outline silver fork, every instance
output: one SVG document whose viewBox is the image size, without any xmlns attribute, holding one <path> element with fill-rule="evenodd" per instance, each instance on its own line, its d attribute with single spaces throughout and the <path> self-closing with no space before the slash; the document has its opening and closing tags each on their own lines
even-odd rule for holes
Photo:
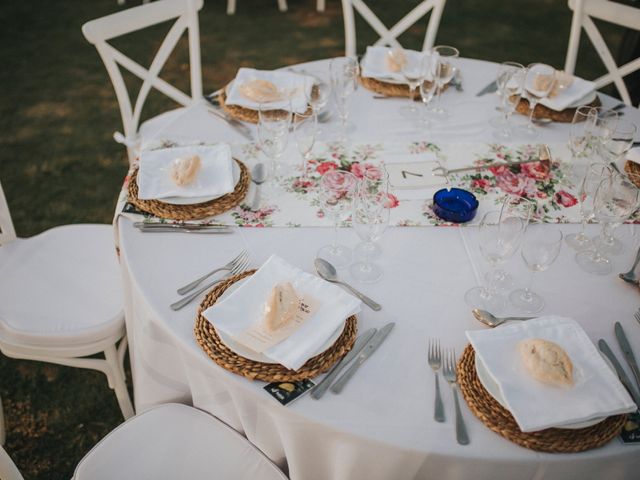
<svg viewBox="0 0 640 480">
<path fill-rule="evenodd" d="M 217 268 L 209 272 L 177 290 L 177 294 L 183 295 L 194 289 L 196 287 L 203 281 L 207 278 L 216 273 L 223 270 L 231 270 L 235 265 L 243 260 L 249 256 L 246 250 L 242 250 L 238 255 L 225 265 L 222 267 Z"/>
<path fill-rule="evenodd" d="M 455 349 L 450 349 L 444 354 L 443 375 L 452 388 L 455 403 L 456 423 L 456 438 L 458 443 L 462 445 L 466 445 L 470 443 L 465 423 L 461 413 L 457 391 Z"/>
<path fill-rule="evenodd" d="M 202 293 L 210 288 L 217 283 L 229 278 L 242 272 L 245 270 L 249 263 L 249 259 L 245 258 L 244 260 L 236 264 L 226 275 L 219 279 L 214 280 L 186 297 L 170 305 L 170 308 L 175 311 L 179 310 L 188 304 Z"/>
<path fill-rule="evenodd" d="M 634 313 L 634 317 L 638 322 L 639 324 L 640 322 L 640 309 L 637 309 L 639 310 Z"/>
<path fill-rule="evenodd" d="M 434 372 L 435 380 L 435 394 L 434 417 L 437 422 L 445 422 L 445 417 L 444 410 L 440 392 L 438 372 L 441 366 L 441 359 L 442 359 L 439 339 L 429 339 L 428 350 L 428 363 Z"/>
</svg>

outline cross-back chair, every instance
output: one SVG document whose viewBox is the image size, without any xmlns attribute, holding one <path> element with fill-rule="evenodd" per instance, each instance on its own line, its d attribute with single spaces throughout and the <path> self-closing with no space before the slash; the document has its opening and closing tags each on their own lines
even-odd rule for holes
<svg viewBox="0 0 640 480">
<path fill-rule="evenodd" d="M 202 82 L 198 12 L 203 7 L 203 0 L 159 0 L 154 2 L 138 6 L 87 22 L 81 28 L 86 39 L 95 46 L 104 63 L 115 90 L 121 113 L 129 160 L 133 161 L 134 153 L 132 146 L 136 139 L 143 107 L 151 89 L 154 88 L 182 106 L 188 106 L 202 98 Z M 176 19 L 163 41 L 149 67 L 145 68 L 112 46 L 108 41 L 120 36 L 140 30 L 172 19 Z M 190 96 L 159 77 L 160 72 L 185 31 L 188 31 L 190 74 Z M 133 105 L 120 68 L 125 69 L 144 81 Z"/>
<path fill-rule="evenodd" d="M 112 225 L 68 225 L 56 227 L 30 238 L 17 238 L 6 199 L 0 182 L 0 350 L 6 357 L 48 362 L 68 366 L 97 370 L 105 374 L 109 385 L 115 392 L 118 403 L 125 419 L 133 415 L 133 408 L 127 389 L 123 364 L 127 346 L 123 310 L 122 290 L 113 239 Z M 105 358 L 85 358 L 102 352 Z"/>
<path fill-rule="evenodd" d="M 426 15 L 431 12 L 426 30 L 422 50 L 432 49 L 446 0 L 423 0 L 391 28 L 387 28 L 363 0 L 342 0 L 343 15 L 345 30 L 345 55 L 349 57 L 355 56 L 357 52 L 355 17 L 354 10 L 358 12 L 381 38 L 373 45 L 386 45 L 394 47 L 401 47 L 397 38 L 419 20 Z"/>
<path fill-rule="evenodd" d="M 573 74 L 576 64 L 582 29 L 586 32 L 608 72 L 603 76 L 595 80 L 596 88 L 601 88 L 609 84 L 613 83 L 617 89 L 623 102 L 630 106 L 632 102 L 628 90 L 622 78 L 635 71 L 640 69 L 640 58 L 636 58 L 622 66 L 618 66 L 600 31 L 594 22 L 593 18 L 635 30 L 640 30 L 640 9 L 607 0 L 569 0 L 568 5 L 573 14 L 565 66 L 565 72 Z"/>
</svg>

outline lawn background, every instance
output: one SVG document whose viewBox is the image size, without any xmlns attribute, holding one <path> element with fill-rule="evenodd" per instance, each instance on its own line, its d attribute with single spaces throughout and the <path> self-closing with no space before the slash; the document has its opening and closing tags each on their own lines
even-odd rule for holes
<svg viewBox="0 0 640 480">
<path fill-rule="evenodd" d="M 127 166 L 124 148 L 112 141 L 112 133 L 122 129 L 115 95 L 96 49 L 82 38 L 81 27 L 84 22 L 121 10 L 114 0 L 33 0 L 2 3 L 0 10 L 1 37 L 0 68 L 0 176 L 19 237 L 27 237 L 59 224 L 89 222 L 109 223 Z M 0 355 L 0 387 L 8 432 L 6 448 L 27 479 L 70 479 L 76 464 L 93 445 L 122 420 L 115 398 L 102 373 L 10 359 Z M 225 0 L 206 0 L 200 15 L 201 50 L 205 91 L 213 91 L 232 79 L 239 65 L 269 69 L 288 64 L 341 55 L 345 46 L 340 0 L 327 0 L 327 12 L 315 12 L 315 0 L 289 0 L 289 12 L 278 12 L 275 0 L 239 0 L 236 16 L 225 15 Z M 559 68 L 563 67 L 571 17 L 565 0 L 448 0 L 435 43 L 458 46 L 462 56 L 496 61 L 545 62 Z M 116 40 L 113 44 L 142 64 L 148 65 L 170 23 Z M 185 38 L 163 71 L 162 77 L 188 91 L 188 56 Z M 371 8 L 390 26 L 416 4 L 418 0 L 368 0 Z M 593 79 L 604 71 L 584 35 L 577 73 Z M 144 111 L 145 119 L 174 105 L 153 92 Z M 420 48 L 424 30 L 423 22 L 400 38 L 406 47 Z M 361 20 L 358 24 L 358 53 L 378 38 Z M 605 29 L 614 45 L 620 41 L 620 33 L 614 29 Z M 140 3 L 128 0 L 128 6 Z"/>
</svg>

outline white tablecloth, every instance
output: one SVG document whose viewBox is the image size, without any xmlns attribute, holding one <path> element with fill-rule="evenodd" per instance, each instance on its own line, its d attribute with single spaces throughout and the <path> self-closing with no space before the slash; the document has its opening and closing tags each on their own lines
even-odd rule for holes
<svg viewBox="0 0 640 480">
<path fill-rule="evenodd" d="M 216 366 L 197 345 L 192 334 L 197 301 L 175 313 L 168 306 L 177 299 L 176 288 L 247 247 L 256 267 L 274 253 L 312 273 L 315 251 L 332 240 L 331 228 L 240 228 L 232 235 L 140 234 L 124 216 L 118 221 L 136 409 L 141 411 L 160 403 L 178 400 L 208 411 L 241 432 L 294 479 L 383 479 L 442 478 L 507 479 L 634 478 L 640 470 L 640 448 L 613 441 L 602 448 L 580 454 L 559 455 L 541 454 L 517 446 L 490 431 L 462 404 L 471 440 L 469 447 L 456 445 L 451 390 L 441 381 L 447 419 L 443 425 L 433 420 L 434 380 L 426 359 L 427 337 L 439 337 L 443 345 L 461 352 L 466 343 L 464 330 L 486 328 L 475 321 L 463 299 L 464 292 L 479 282 L 487 267 L 478 254 L 475 228 L 392 227 L 382 237 L 384 280 L 374 285 L 356 285 L 385 307 L 377 313 L 365 308 L 358 321 L 361 330 L 393 320 L 398 324 L 387 340 L 339 395 L 328 392 L 319 402 L 306 396 L 284 408 L 263 390 L 264 382 L 252 382 Z M 640 355 L 640 326 L 632 317 L 640 302 L 638 291 L 611 275 L 601 277 L 584 274 L 574 262 L 572 251 L 565 247 L 551 270 L 538 274 L 533 286 L 548 302 L 543 312 L 572 317 L 579 321 L 594 342 L 603 337 L 619 353 L 613 332 L 613 321 L 621 321 L 636 352 Z M 495 77 L 497 65 L 467 59 L 461 62 L 465 92 L 446 92 L 445 104 L 458 112 L 449 128 L 435 127 L 429 136 L 436 142 L 491 141 L 491 130 L 487 122 L 499 100 L 491 94 L 477 99 L 474 94 Z M 355 141 L 403 139 L 425 139 L 426 134 L 402 119 L 397 111 L 403 100 L 371 100 L 372 94 L 360 88 L 353 98 L 351 119 L 357 127 L 351 138 Z M 151 137 L 162 128 L 158 135 L 243 142 L 243 138 L 207 112 L 197 108 L 164 115 L 145 127 L 144 134 Z M 626 270 L 640 242 L 640 232 L 633 226 L 623 226 L 618 232 L 628 249 L 615 259 L 614 272 Z M 543 141 L 564 141 L 569 131 L 566 125 L 553 125 L 544 128 Z M 529 277 L 518 255 L 505 265 L 523 285 Z M 340 230 L 341 241 L 353 246 L 359 241 L 352 230 Z M 627 117 L 640 121 L 639 111 L 626 108 Z M 563 225 L 564 232 L 577 231 L 578 225 Z M 340 274 L 351 281 L 347 270 Z M 616 104 L 609 97 L 604 105 Z"/>
</svg>

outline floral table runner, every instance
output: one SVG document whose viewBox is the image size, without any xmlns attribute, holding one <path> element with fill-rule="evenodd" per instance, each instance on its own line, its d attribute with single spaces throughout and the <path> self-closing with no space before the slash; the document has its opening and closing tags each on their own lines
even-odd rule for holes
<svg viewBox="0 0 640 480">
<path fill-rule="evenodd" d="M 246 201 L 224 214 L 192 223 L 217 223 L 246 227 L 289 227 L 332 226 L 331 218 L 327 218 L 318 198 L 319 180 L 324 173 L 333 169 L 346 170 L 361 178 L 366 170 L 375 176 L 388 164 L 403 162 L 437 161 L 448 169 L 477 165 L 497 164 L 491 168 L 449 175 L 449 185 L 471 190 L 481 203 L 475 221 L 479 221 L 483 212 L 496 208 L 506 194 L 514 194 L 534 200 L 538 206 L 536 214 L 539 220 L 552 223 L 581 222 L 580 215 L 576 167 L 571 165 L 571 155 L 564 144 L 549 144 L 553 161 L 509 166 L 503 164 L 534 158 L 538 150 L 537 145 L 459 144 L 438 145 L 426 142 L 353 145 L 346 151 L 337 144 L 318 144 L 309 163 L 309 176 L 303 180 L 301 176 L 300 158 L 294 146 L 286 152 L 284 158 L 291 158 L 298 164 L 288 166 L 289 173 L 278 177 L 278 192 L 262 203 L 261 209 L 254 211 L 250 206 L 254 194 L 253 187 L 249 190 Z M 443 185 L 429 190 L 418 191 L 417 199 L 405 200 L 406 192 L 390 190 L 387 205 L 391 209 L 390 226 L 421 226 L 450 225 L 435 216 L 431 208 L 432 194 L 446 183 L 443 178 Z M 127 200 L 128 174 L 119 198 L 116 215 L 124 214 L 135 219 L 156 222 L 173 222 L 169 219 L 160 219 L 136 210 Z M 255 145 L 234 146 L 234 156 L 242 161 L 250 168 L 259 161 L 267 161 Z M 350 218 L 345 218 L 341 225 L 350 226 Z M 583 168 L 588 163 L 586 159 L 581 159 Z"/>
</svg>

